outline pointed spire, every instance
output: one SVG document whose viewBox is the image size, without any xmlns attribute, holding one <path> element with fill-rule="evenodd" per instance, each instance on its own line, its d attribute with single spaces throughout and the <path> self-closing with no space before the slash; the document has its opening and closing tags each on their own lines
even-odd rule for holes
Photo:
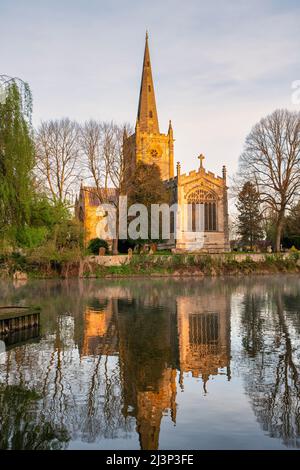
<svg viewBox="0 0 300 470">
<path fill-rule="evenodd" d="M 148 33 L 146 30 L 146 35 L 144 56 L 143 67 L 140 91 L 138 111 L 137 119 L 139 123 L 140 129 L 143 132 L 148 132 L 159 133 L 159 127 L 157 113 L 155 96 L 154 89 L 151 66 L 149 49 L 148 40 Z"/>
</svg>

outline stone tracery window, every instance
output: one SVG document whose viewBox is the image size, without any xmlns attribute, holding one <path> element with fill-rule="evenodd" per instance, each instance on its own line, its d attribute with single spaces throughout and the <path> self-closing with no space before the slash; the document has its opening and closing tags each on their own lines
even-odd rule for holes
<svg viewBox="0 0 300 470">
<path fill-rule="evenodd" d="M 217 313 L 210 313 L 208 314 L 193 314 L 189 315 L 189 343 L 192 345 L 198 345 L 203 344 L 207 345 L 214 344 L 218 341 L 219 335 L 219 317 Z"/>
<path fill-rule="evenodd" d="M 201 189 L 197 189 L 190 193 L 188 197 L 188 202 L 191 203 L 195 202 L 196 203 L 202 203 L 206 201 L 216 201 L 216 196 L 214 192 L 212 191 Z"/>
<path fill-rule="evenodd" d="M 191 217 L 191 223 L 188 225 L 191 226 L 191 231 L 195 232 L 198 231 L 196 221 L 196 213 L 197 205 L 204 205 L 201 209 L 205 212 L 203 213 L 204 219 L 204 231 L 217 231 L 217 198 L 214 192 L 209 190 L 197 189 L 188 196 L 188 204 L 192 204 Z"/>
</svg>

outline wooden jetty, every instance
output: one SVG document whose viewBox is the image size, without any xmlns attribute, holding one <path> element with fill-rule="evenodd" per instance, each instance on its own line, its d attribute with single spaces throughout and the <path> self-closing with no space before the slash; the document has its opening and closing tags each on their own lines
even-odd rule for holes
<svg viewBox="0 0 300 470">
<path fill-rule="evenodd" d="M 18 331 L 39 327 L 40 319 L 40 309 L 37 307 L 31 307 L 9 306 L 0 307 L 0 338 L 2 337 Z"/>
</svg>

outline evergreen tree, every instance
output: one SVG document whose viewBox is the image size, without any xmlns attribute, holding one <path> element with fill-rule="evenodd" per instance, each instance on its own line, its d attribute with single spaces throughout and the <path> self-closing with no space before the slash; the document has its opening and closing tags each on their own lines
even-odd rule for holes
<svg viewBox="0 0 300 470">
<path fill-rule="evenodd" d="M 31 106 L 31 97 L 29 89 L 25 84 L 22 94 L 19 86 L 15 80 L 12 80 L 6 90 L 6 99 L 0 105 L 0 239 L 8 236 L 14 241 L 19 229 L 23 227 L 30 219 L 30 215 L 31 199 L 33 191 L 32 171 L 34 166 L 34 149 L 30 119 L 27 113 Z"/>
<path fill-rule="evenodd" d="M 143 204 L 150 209 L 152 204 L 169 203 L 169 194 L 161 178 L 159 167 L 155 164 L 147 164 L 142 162 L 138 162 L 128 186 L 128 198 L 130 204 L 138 203 Z"/>
<path fill-rule="evenodd" d="M 160 169 L 156 164 L 147 164 L 142 162 L 138 162 L 131 178 L 127 186 L 128 204 L 131 205 L 136 203 L 143 204 L 148 209 L 148 231 L 150 237 L 151 231 L 151 204 L 161 204 L 170 202 L 170 194 L 161 178 Z"/>
<path fill-rule="evenodd" d="M 300 249 L 300 200 L 292 208 L 289 214 L 285 220 L 285 224 L 283 234 L 283 245 L 288 248 L 294 246 L 298 249 Z"/>
<path fill-rule="evenodd" d="M 263 237 L 262 220 L 260 209 L 260 201 L 259 194 L 254 185 L 254 184 L 249 181 L 243 185 L 243 189 L 239 192 L 238 199 L 236 206 L 239 212 L 237 229 L 243 243 L 251 245 L 250 246 L 251 251 L 255 243 Z"/>
</svg>

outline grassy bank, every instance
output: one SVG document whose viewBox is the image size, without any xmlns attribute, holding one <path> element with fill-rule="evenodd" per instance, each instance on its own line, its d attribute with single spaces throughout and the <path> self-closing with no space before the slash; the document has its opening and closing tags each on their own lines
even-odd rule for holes
<svg viewBox="0 0 300 470">
<path fill-rule="evenodd" d="M 83 277 L 101 277 L 128 276 L 209 276 L 232 275 L 249 274 L 253 273 L 257 274 L 280 273 L 296 273 L 300 272 L 300 262 L 298 254 L 293 253 L 286 258 L 280 255 L 266 255 L 262 261 L 254 261 L 250 256 L 241 261 L 237 261 L 234 255 L 229 254 L 221 257 L 217 257 L 208 255 L 179 255 L 179 254 L 168 256 L 135 256 L 129 264 L 121 266 L 109 266 L 111 267 L 95 266 L 95 272 L 84 271 Z"/>
<path fill-rule="evenodd" d="M 15 254 L 0 258 L 0 277 L 5 278 L 12 278 L 16 270 L 26 273 L 29 278 L 50 278 L 59 277 L 63 278 L 76 277 L 92 278 L 146 276 L 206 276 L 259 274 L 282 273 L 300 273 L 300 253 L 294 252 L 287 254 L 271 254 L 259 255 L 259 260 L 253 255 L 238 255 L 231 253 L 220 255 L 191 254 L 187 255 L 182 254 L 162 255 L 134 255 L 129 263 L 118 266 L 103 266 L 86 258 L 82 258 L 74 261 L 65 260 L 61 261 L 53 260 L 42 260 L 38 261 Z"/>
</svg>

